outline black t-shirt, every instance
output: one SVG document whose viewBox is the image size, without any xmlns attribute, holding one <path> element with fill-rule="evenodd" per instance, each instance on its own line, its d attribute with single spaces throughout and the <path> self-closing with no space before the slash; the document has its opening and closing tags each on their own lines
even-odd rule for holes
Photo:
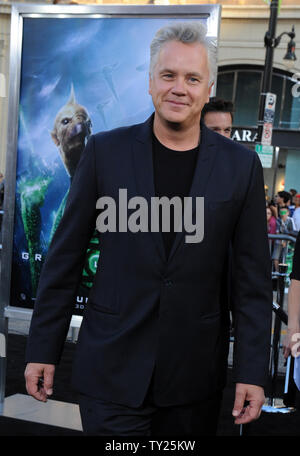
<svg viewBox="0 0 300 456">
<path fill-rule="evenodd" d="M 290 279 L 300 280 L 300 230 L 299 232 L 296 240 L 295 247 L 293 261 L 293 266 L 292 271 L 290 275 Z"/>
<path fill-rule="evenodd" d="M 183 197 L 189 196 L 191 186 L 199 150 L 199 146 L 193 149 L 185 151 L 175 151 L 168 148 L 161 144 L 153 134 L 153 154 L 154 176 L 155 193 L 158 198 L 165 196 L 170 199 L 176 196 L 180 197 L 182 202 L 182 210 L 183 208 Z M 171 204 L 170 217 L 170 232 L 162 232 L 162 219 L 160 210 L 160 231 L 162 234 L 167 257 L 168 257 L 177 232 L 174 231 L 174 209 Z"/>
</svg>

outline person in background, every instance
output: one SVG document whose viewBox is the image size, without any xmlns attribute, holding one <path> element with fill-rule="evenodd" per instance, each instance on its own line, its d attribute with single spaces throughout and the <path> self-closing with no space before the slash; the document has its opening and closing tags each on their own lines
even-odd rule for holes
<svg viewBox="0 0 300 456">
<path fill-rule="evenodd" d="M 289 216 L 291 216 L 290 211 L 290 207 L 292 199 L 292 197 L 290 193 L 286 191 L 282 191 L 278 192 L 277 200 L 278 208 L 278 216 L 280 216 L 280 209 L 283 208 L 288 208 L 289 212 Z"/>
<path fill-rule="evenodd" d="M 292 217 L 294 213 L 295 207 L 295 197 L 297 193 L 298 192 L 294 189 L 290 189 L 289 192 L 291 196 L 291 198 L 288 206 L 289 208 L 290 213 L 290 217 Z"/>
<path fill-rule="evenodd" d="M 289 215 L 289 211 L 288 207 L 281 207 L 279 211 L 279 216 L 277 220 L 276 234 L 290 234 L 294 232 L 295 228 L 293 220 Z M 278 267 L 279 261 L 284 260 L 287 252 L 287 240 L 276 240 L 272 257 L 274 261 L 274 266 L 276 271 L 278 271 Z"/>
<path fill-rule="evenodd" d="M 292 271 L 290 275 L 291 282 L 290 283 L 288 295 L 288 320 L 287 333 L 284 339 L 283 344 L 283 353 L 285 358 L 288 358 L 291 354 L 294 356 L 299 353 L 300 327 L 300 231 L 297 236 L 293 260 L 293 264 Z"/>
<path fill-rule="evenodd" d="M 276 194 L 275 197 L 271 199 L 272 200 L 268 203 L 268 207 L 270 207 L 275 218 L 277 219 L 278 217 L 278 205 L 277 200 L 278 196 Z"/>
<path fill-rule="evenodd" d="M 300 231 L 300 194 L 298 194 L 294 196 L 295 208 L 292 218 L 294 222 L 295 228 L 296 231 Z"/>
<path fill-rule="evenodd" d="M 292 202 L 294 202 L 294 199 L 297 194 L 298 193 L 296 189 L 290 189 L 289 192 L 291 194 L 292 198 Z"/>
<path fill-rule="evenodd" d="M 268 234 L 276 234 L 277 223 L 276 222 L 276 214 L 274 210 L 273 206 L 267 206 L 266 209 L 267 224 L 268 230 Z M 274 246 L 274 240 L 271 239 L 269 240 L 270 254 L 272 254 Z"/>
<path fill-rule="evenodd" d="M 276 234 L 277 223 L 276 222 L 276 214 L 274 210 L 273 206 L 267 206 L 266 208 L 266 212 L 268 228 L 268 233 L 271 234 Z"/>
<path fill-rule="evenodd" d="M 203 119 L 205 125 L 210 129 L 228 138 L 231 137 L 233 118 L 234 107 L 232 102 L 217 98 L 213 97 L 208 103 L 204 105 L 202 112 L 201 118 Z"/>
</svg>

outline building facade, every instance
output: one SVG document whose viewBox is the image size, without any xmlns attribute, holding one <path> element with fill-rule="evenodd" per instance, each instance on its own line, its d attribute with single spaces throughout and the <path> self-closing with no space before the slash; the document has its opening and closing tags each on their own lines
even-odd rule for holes
<svg viewBox="0 0 300 456">
<path fill-rule="evenodd" d="M 218 75 L 216 95 L 233 101 L 235 108 L 233 139 L 243 143 L 248 147 L 254 147 L 255 143 L 260 93 L 265 59 L 264 36 L 268 28 L 270 9 L 268 5 L 261 0 L 226 0 L 218 2 L 182 0 L 126 1 L 117 3 L 132 4 L 201 4 L 218 3 L 222 4 L 222 13 L 218 57 Z M 284 58 L 289 38 L 284 35 L 274 53 L 272 90 L 277 96 L 273 136 L 274 154 L 271 168 L 264 168 L 265 183 L 268 196 L 270 197 L 280 190 L 294 188 L 300 192 L 300 45 L 300 10 L 297 0 L 283 0 L 277 22 L 276 37 L 283 32 L 290 32 L 294 24 L 296 35 L 296 56 L 298 51 L 298 57 L 293 68 L 286 68 Z M 0 7 L 0 164 L 0 171 L 5 173 L 5 166 L 7 142 L 8 116 L 9 55 L 10 39 L 10 2 L 1 2 Z M 95 2 L 78 0 L 77 3 L 102 4 L 115 2 L 104 0 Z"/>
<path fill-rule="evenodd" d="M 256 5 L 223 5 L 221 26 L 218 67 L 217 95 L 223 98 L 232 100 L 235 106 L 233 139 L 244 143 L 250 147 L 254 147 L 256 138 L 258 113 L 265 56 L 264 39 L 265 32 L 268 30 L 269 8 L 260 2 Z M 284 58 L 289 40 L 288 36 L 283 36 L 279 45 L 274 51 L 272 86 L 271 91 L 276 94 L 276 105 L 272 143 L 275 147 L 272 168 L 264 168 L 266 190 L 269 197 L 281 190 L 295 188 L 300 192 L 300 84 L 300 51 L 293 68 L 287 67 Z M 296 55 L 297 53 L 297 44 L 300 40 L 300 6 L 283 1 L 278 17 L 276 36 L 284 32 L 290 32 L 294 24 L 296 34 Z"/>
</svg>

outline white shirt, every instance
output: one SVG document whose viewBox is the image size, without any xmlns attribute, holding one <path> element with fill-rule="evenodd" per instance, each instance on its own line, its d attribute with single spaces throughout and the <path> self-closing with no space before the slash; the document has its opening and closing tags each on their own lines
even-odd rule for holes
<svg viewBox="0 0 300 456">
<path fill-rule="evenodd" d="M 293 215 L 292 219 L 293 219 L 296 231 L 300 231 L 300 207 L 297 207 L 294 212 Z"/>
</svg>

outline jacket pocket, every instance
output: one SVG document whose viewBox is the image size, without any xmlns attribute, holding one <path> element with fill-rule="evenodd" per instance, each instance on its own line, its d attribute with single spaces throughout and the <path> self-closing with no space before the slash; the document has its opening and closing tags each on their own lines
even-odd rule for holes
<svg viewBox="0 0 300 456">
<path fill-rule="evenodd" d="M 117 282 L 117 278 L 115 274 L 110 273 L 101 263 L 101 255 L 100 257 L 100 268 L 98 268 L 94 279 L 93 285 L 89 293 L 88 304 L 90 307 L 97 311 L 110 314 L 117 314 L 120 312 L 119 303 L 119 298 Z"/>
<path fill-rule="evenodd" d="M 118 304 L 116 300 L 109 302 L 102 303 L 102 302 L 97 303 L 94 299 L 92 300 L 89 299 L 88 304 L 89 307 L 98 312 L 114 315 L 118 315 L 119 313 L 119 309 Z"/>
</svg>

